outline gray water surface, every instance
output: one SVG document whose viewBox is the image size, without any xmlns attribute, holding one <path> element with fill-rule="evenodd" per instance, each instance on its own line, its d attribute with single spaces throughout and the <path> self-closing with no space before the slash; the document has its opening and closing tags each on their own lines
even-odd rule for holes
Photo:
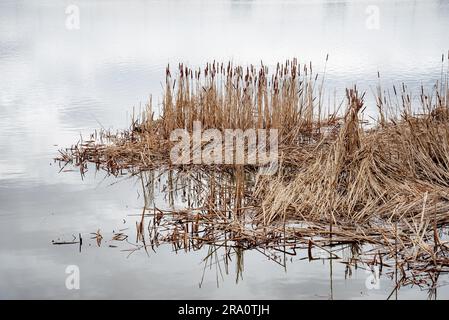
<svg viewBox="0 0 449 320">
<path fill-rule="evenodd" d="M 136 180 L 126 180 L 113 184 L 117 180 L 92 171 L 81 181 L 78 171 L 60 172 L 53 160 L 58 150 L 77 142 L 81 134 L 86 136 L 99 127 L 118 129 L 127 127 L 133 109 L 145 104 L 151 94 L 155 105 L 159 103 L 167 64 L 174 66 L 181 62 L 198 67 L 211 60 L 259 64 L 261 60 L 268 65 L 294 57 L 305 63 L 314 62 L 316 73 L 324 69 L 325 55 L 329 54 L 325 84 L 330 92 L 356 84 L 369 93 L 377 83 L 377 72 L 381 72 L 383 84 L 387 86 L 404 82 L 411 88 L 430 87 L 440 78 L 442 54 L 448 51 L 449 5 L 448 0 L 383 1 L 131 1 L 16 1 L 2 0 L 0 7 L 0 298 L 76 298 L 169 299 L 179 298 L 314 299 L 386 299 L 395 285 L 383 276 L 379 289 L 368 289 L 365 284 L 368 274 L 363 270 L 354 270 L 352 276 L 345 280 L 344 265 L 334 262 L 331 277 L 329 262 L 299 260 L 305 255 L 293 257 L 285 269 L 257 252 L 245 252 L 243 278 L 236 282 L 236 267 L 230 264 L 229 275 L 217 276 L 215 268 L 207 269 L 200 287 L 206 250 L 174 253 L 169 245 L 148 254 L 144 252 L 129 253 L 109 246 L 106 235 L 122 228 L 132 228 L 135 221 L 131 215 L 140 213 L 143 203 Z M 80 270 L 80 290 L 66 290 L 67 265 L 77 265 Z M 66 8 L 72 4 L 79 7 L 81 28 L 71 30 L 66 27 Z M 367 8 L 370 4 L 379 8 L 379 29 L 367 29 Z M 80 232 L 85 240 L 82 251 L 75 245 L 54 246 L 51 241 L 59 239 L 70 240 Z M 417 288 L 401 288 L 397 298 L 427 298 L 428 293 Z M 98 248 L 89 234 L 100 229 L 106 240 Z M 438 289 L 437 298 L 449 299 L 449 288 L 445 286 Z M 449 278 L 441 275 L 440 283 L 445 284 Z"/>
</svg>

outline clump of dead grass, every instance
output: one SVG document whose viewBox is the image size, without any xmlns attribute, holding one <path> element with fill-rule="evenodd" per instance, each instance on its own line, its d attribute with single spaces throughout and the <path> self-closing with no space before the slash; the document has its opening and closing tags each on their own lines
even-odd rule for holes
<svg viewBox="0 0 449 320">
<path fill-rule="evenodd" d="M 318 244 L 322 247 L 339 243 L 371 243 L 385 259 L 395 259 L 402 269 L 443 272 L 449 266 L 448 245 L 441 237 L 441 228 L 449 222 L 449 114 L 448 110 L 449 92 L 447 84 L 437 84 L 431 93 L 424 93 L 424 87 L 419 97 L 420 108 L 413 107 L 413 98 L 404 85 L 399 93 L 395 86 L 393 98 L 379 87 L 377 91 L 378 122 L 369 127 L 363 126 L 364 95 L 355 88 L 346 90 L 346 109 L 341 116 L 337 105 L 331 110 L 323 105 L 323 85 L 313 73 L 311 65 L 300 65 L 295 59 L 278 65 L 271 76 L 266 65 L 244 67 L 214 62 L 202 69 L 191 69 L 179 64 L 178 77 L 174 80 L 168 67 L 162 107 L 155 115 L 151 101 L 143 113 L 133 121 L 130 129 L 116 134 L 103 131 L 62 152 L 58 159 L 64 163 L 75 163 L 84 175 L 89 163 L 112 174 L 128 173 L 137 174 L 156 170 L 177 170 L 181 172 L 200 172 L 207 175 L 208 194 L 196 208 L 181 212 L 185 217 L 183 228 L 193 231 L 200 223 L 222 231 L 201 239 L 205 241 L 233 241 L 248 248 L 261 246 L 278 247 L 295 241 L 308 246 Z M 280 168 L 275 176 L 264 177 L 257 175 L 257 166 L 227 165 L 172 165 L 170 161 L 170 133 L 178 127 L 193 131 L 193 121 L 201 121 L 203 129 L 279 129 Z M 179 237 L 179 216 L 168 239 Z M 192 232 L 183 236 L 184 244 L 194 240 Z M 229 177 L 232 183 L 220 184 Z"/>
</svg>

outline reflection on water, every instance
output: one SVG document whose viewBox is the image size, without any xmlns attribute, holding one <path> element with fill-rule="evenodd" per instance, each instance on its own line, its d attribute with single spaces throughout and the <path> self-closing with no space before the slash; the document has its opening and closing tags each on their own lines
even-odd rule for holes
<svg viewBox="0 0 449 320">
<path fill-rule="evenodd" d="M 113 231 L 131 236 L 124 228 L 135 233 L 135 223 L 140 218 L 131 216 L 141 211 L 143 196 L 136 186 L 139 181 L 124 178 L 120 183 L 99 173 L 90 173 L 82 182 L 76 172 L 60 173 L 51 160 L 60 147 L 71 145 L 79 134 L 87 135 L 99 127 L 124 128 L 129 122 L 128 115 L 152 94 L 155 103 L 159 103 L 164 66 L 168 63 L 175 65 L 181 60 L 194 67 L 212 59 L 257 64 L 262 59 L 267 65 L 296 56 L 303 62 L 323 63 L 326 53 L 330 55 L 327 74 L 327 87 L 340 89 L 357 83 L 362 90 L 370 91 L 377 83 L 377 70 L 381 73 L 385 85 L 405 81 L 411 90 L 422 84 L 432 84 L 439 78 L 441 53 L 448 51 L 447 37 L 449 6 L 448 1 L 285 1 L 280 3 L 271 1 L 129 1 L 126 6 L 118 2 L 80 1 L 81 30 L 70 31 L 65 28 L 65 3 L 18 1 L 0 2 L 0 72 L 4 81 L 0 82 L 0 286 L 0 298 L 316 298 L 387 298 L 396 283 L 381 276 L 380 289 L 367 289 L 365 283 L 368 274 L 361 268 L 347 270 L 347 266 L 332 259 L 309 260 L 305 249 L 281 262 L 282 266 L 253 249 L 227 256 L 236 264 L 220 265 L 215 260 L 226 259 L 226 253 L 215 251 L 209 244 L 194 252 L 176 251 L 168 245 L 149 251 L 140 250 L 128 257 L 119 250 L 132 247 L 125 240 L 109 242 Z M 65 267 L 73 264 L 79 265 L 81 272 L 81 291 L 65 289 Z M 364 28 L 366 4 L 378 4 L 381 12 L 380 29 L 376 31 Z M 79 234 L 84 238 L 82 252 L 77 246 L 51 245 L 51 239 L 71 240 Z M 427 298 L 427 292 L 402 287 L 397 293 L 399 298 Z M 154 192 L 161 211 L 171 203 L 163 192 Z M 208 257 L 207 270 L 219 268 L 218 279 L 224 278 L 217 289 L 217 272 L 204 272 L 204 257 Z M 103 239 L 98 249 L 96 239 L 88 238 L 100 228 Z M 449 292 L 444 285 L 433 298 L 448 298 Z M 447 277 L 441 275 L 438 284 L 447 283 Z M 238 267 L 244 261 L 244 272 Z"/>
<path fill-rule="evenodd" d="M 448 272 L 443 265 L 434 268 L 424 263 L 414 267 L 414 262 L 403 260 L 399 252 L 392 256 L 387 248 L 382 245 L 364 243 L 354 240 L 346 240 L 330 229 L 330 233 L 325 233 L 320 237 L 315 236 L 317 225 L 309 223 L 292 223 L 267 226 L 259 226 L 251 217 L 251 206 L 244 202 L 238 205 L 236 201 L 236 184 L 235 177 L 229 174 L 192 171 L 154 171 L 140 174 L 136 180 L 143 206 L 139 213 L 131 214 L 119 229 L 105 232 L 98 230 L 89 234 L 90 242 L 83 239 L 81 235 L 55 240 L 53 245 L 77 245 L 81 253 L 85 245 L 96 247 L 118 248 L 127 259 L 139 253 L 151 259 L 161 251 L 170 250 L 174 255 L 199 253 L 198 262 L 201 266 L 202 272 L 197 277 L 198 286 L 202 289 L 207 279 L 213 279 L 217 290 L 233 277 L 236 285 L 246 280 L 248 272 L 245 272 L 245 258 L 250 254 L 264 259 L 258 263 L 271 265 L 273 269 L 283 270 L 290 273 L 297 263 L 301 265 L 323 263 L 322 270 L 327 272 L 321 280 L 329 282 L 325 298 L 334 299 L 334 278 L 344 277 L 346 281 L 351 281 L 357 272 L 365 274 L 364 287 L 369 290 L 380 290 L 387 283 L 388 290 L 382 290 L 385 299 L 398 299 L 399 290 L 418 288 L 427 294 L 427 299 L 436 299 L 438 291 L 446 285 L 444 279 L 440 281 L 439 276 Z M 442 229 L 440 235 L 443 240 L 447 238 L 448 229 Z M 251 188 L 251 183 L 247 183 L 244 188 Z M 291 234 L 290 227 L 294 228 L 295 234 Z"/>
</svg>

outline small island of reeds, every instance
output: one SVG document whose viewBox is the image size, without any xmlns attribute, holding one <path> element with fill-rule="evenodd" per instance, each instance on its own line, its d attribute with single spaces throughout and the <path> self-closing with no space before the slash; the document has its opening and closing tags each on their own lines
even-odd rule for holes
<svg viewBox="0 0 449 320">
<path fill-rule="evenodd" d="M 203 68 L 192 69 L 180 64 L 175 77 L 168 66 L 162 104 L 156 109 L 150 101 L 145 109 L 133 118 L 129 129 L 119 132 L 101 130 L 60 153 L 58 160 L 65 165 L 70 163 L 78 167 L 83 176 L 91 166 L 114 175 L 134 175 L 140 177 L 144 186 L 150 185 L 156 171 L 182 183 L 177 188 L 196 198 L 181 209 L 163 210 L 149 206 L 151 199 L 147 201 L 137 228 L 139 239 L 145 249 L 166 242 L 172 243 L 176 249 L 193 249 L 212 243 L 225 248 L 257 249 L 263 252 L 274 250 L 293 256 L 299 248 L 306 250 L 310 259 L 315 259 L 312 248 L 321 248 L 332 255 L 331 248 L 336 245 L 353 244 L 365 248 L 345 264 L 363 263 L 395 269 L 398 285 L 410 284 L 434 286 L 439 273 L 449 271 L 449 256 L 446 226 L 449 222 L 449 91 L 446 74 L 431 88 L 421 88 L 420 92 L 408 92 L 406 85 L 385 89 L 380 86 L 376 87 L 373 105 L 366 105 L 365 94 L 356 87 L 346 89 L 343 103 L 326 103 L 323 78 L 313 73 L 311 64 L 301 64 L 295 59 L 278 64 L 270 74 L 267 66 L 236 66 L 231 63 L 209 63 Z M 169 156 L 175 142 L 169 137 L 172 131 L 179 128 L 192 132 L 195 121 L 199 121 L 203 129 L 277 129 L 279 161 L 275 174 L 265 175 L 257 164 L 209 164 L 193 163 L 173 164 Z M 362 115 L 366 108 L 377 111 L 376 120 L 366 121 Z M 147 230 L 143 225 L 145 217 L 151 217 Z M 159 226 L 164 226 L 164 232 L 156 231 Z"/>
</svg>

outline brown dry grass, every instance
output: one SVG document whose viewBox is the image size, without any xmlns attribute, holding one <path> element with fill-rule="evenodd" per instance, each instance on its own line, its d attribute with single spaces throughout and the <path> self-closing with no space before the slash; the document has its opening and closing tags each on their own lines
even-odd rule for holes
<svg viewBox="0 0 449 320">
<path fill-rule="evenodd" d="M 234 242 L 247 247 L 279 247 L 289 241 L 324 246 L 337 243 L 371 243 L 385 259 L 395 259 L 401 269 L 407 268 L 414 272 L 447 271 L 449 266 L 448 245 L 441 236 L 441 228 L 449 222 L 449 92 L 447 84 L 439 83 L 431 93 L 420 92 L 420 108 L 414 107 L 412 97 L 403 86 L 400 92 L 394 87 L 393 98 L 379 87 L 377 91 L 378 122 L 367 128 L 362 126 L 361 112 L 364 107 L 364 96 L 355 88 L 346 91 L 346 111 L 339 117 L 339 107 L 335 104 L 331 111 L 323 105 L 323 85 L 313 73 L 311 65 L 301 65 L 294 60 L 278 65 L 271 77 L 266 66 L 243 68 L 229 64 L 211 63 L 203 70 L 192 70 L 180 64 L 178 76 L 174 81 L 168 67 L 166 73 L 166 87 L 162 107 L 156 118 L 151 102 L 129 129 L 116 135 L 104 131 L 62 152 L 58 159 L 65 163 L 74 162 L 84 174 L 90 162 L 114 175 L 125 173 L 139 174 L 146 171 L 175 169 L 184 172 L 200 172 L 207 175 L 207 194 L 195 209 L 189 208 L 180 213 L 193 231 L 201 223 L 225 232 L 204 238 L 189 232 L 183 242 L 198 240 Z M 281 166 L 276 175 L 267 177 L 257 175 L 257 166 L 217 165 L 194 165 L 172 166 L 169 155 L 173 144 L 169 139 L 170 133 L 177 128 L 192 130 L 194 120 L 200 120 L 203 128 L 234 129 L 262 128 L 279 130 Z M 176 224 L 180 221 L 178 217 L 169 237 L 170 241 L 184 233 Z M 231 183 L 223 183 L 229 176 Z M 371 263 L 378 263 L 376 256 Z M 299 221 L 303 226 L 294 226 Z"/>
</svg>

